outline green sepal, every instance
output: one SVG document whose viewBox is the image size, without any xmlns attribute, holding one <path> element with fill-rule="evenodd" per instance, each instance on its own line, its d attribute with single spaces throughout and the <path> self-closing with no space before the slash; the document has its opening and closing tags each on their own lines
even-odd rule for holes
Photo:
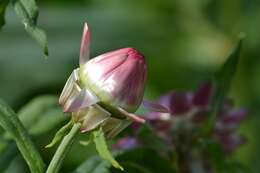
<svg viewBox="0 0 260 173">
<path fill-rule="evenodd" d="M 92 131 L 93 139 L 96 146 L 97 152 L 99 153 L 100 157 L 107 161 L 114 167 L 123 171 L 125 169 L 116 161 L 111 153 L 108 148 L 102 127 L 100 127 L 96 130 Z"/>
<path fill-rule="evenodd" d="M 59 130 L 58 131 L 55 135 L 53 139 L 50 144 L 46 145 L 45 148 L 50 148 L 52 147 L 63 139 L 63 138 L 69 131 L 72 127 L 73 123 L 71 120 L 70 122 L 69 122 L 65 125 Z"/>
</svg>

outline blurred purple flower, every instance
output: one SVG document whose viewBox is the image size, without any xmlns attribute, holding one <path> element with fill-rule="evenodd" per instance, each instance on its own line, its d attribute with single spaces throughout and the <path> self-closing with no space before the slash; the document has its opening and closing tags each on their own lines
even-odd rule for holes
<svg viewBox="0 0 260 173">
<path fill-rule="evenodd" d="M 145 117 L 158 136 L 167 144 L 172 143 L 174 146 L 174 136 L 188 132 L 186 138 L 193 138 L 194 128 L 203 128 L 204 124 L 208 120 L 210 113 L 210 101 L 212 94 L 212 85 L 210 82 L 206 82 L 199 87 L 197 91 L 193 93 L 189 92 L 179 92 L 173 91 L 166 94 L 161 97 L 155 102 L 148 101 L 143 105 L 150 110 Z M 244 138 L 236 134 L 236 130 L 240 123 L 245 119 L 247 115 L 247 111 L 244 109 L 234 109 L 234 104 L 232 99 L 226 99 L 217 117 L 215 124 L 214 132 L 211 138 L 216 138 L 223 147 L 224 150 L 227 151 L 235 150 L 239 145 L 245 142 Z M 134 130 L 136 131 L 140 126 L 135 126 Z"/>
<path fill-rule="evenodd" d="M 120 139 L 113 145 L 114 150 L 115 149 L 119 149 L 124 150 L 134 149 L 133 148 L 137 147 L 138 144 L 136 138 L 132 137 L 124 137 Z"/>
<path fill-rule="evenodd" d="M 184 92 L 171 92 L 163 96 L 159 99 L 158 103 L 165 107 L 170 111 L 171 115 L 180 115 L 187 112 L 191 110 L 192 106 L 192 96 L 190 93 Z"/>
<path fill-rule="evenodd" d="M 193 105 L 198 106 L 207 106 L 209 103 L 212 91 L 212 84 L 210 82 L 206 82 L 208 83 L 205 83 L 199 87 L 197 91 L 195 93 L 192 99 Z"/>
<path fill-rule="evenodd" d="M 231 110 L 231 111 L 227 113 L 228 114 L 221 119 L 221 120 L 223 124 L 231 124 L 235 123 L 237 124 L 242 122 L 240 121 L 242 121 L 246 118 L 248 114 L 247 110 L 246 110 L 242 108 L 240 109 Z"/>
<path fill-rule="evenodd" d="M 233 133 L 217 133 L 216 136 L 217 139 L 220 143 L 223 149 L 226 154 L 229 154 L 233 152 L 237 149 L 237 147 L 241 146 L 241 145 L 246 143 L 246 138 L 243 136 L 239 134 Z"/>
</svg>

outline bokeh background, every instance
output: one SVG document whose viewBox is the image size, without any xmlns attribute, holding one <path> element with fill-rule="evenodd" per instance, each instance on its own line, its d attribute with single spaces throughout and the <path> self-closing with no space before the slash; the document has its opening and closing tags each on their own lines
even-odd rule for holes
<svg viewBox="0 0 260 173">
<path fill-rule="evenodd" d="M 47 33 L 50 56 L 45 58 L 40 48 L 30 36 L 25 32 L 23 27 L 11 8 L 7 8 L 6 24 L 0 32 L 0 97 L 7 101 L 17 111 L 31 99 L 39 95 L 48 94 L 58 95 L 71 72 L 78 64 L 79 49 L 83 23 L 87 21 L 91 30 L 91 56 L 93 57 L 110 50 L 125 47 L 134 47 L 145 55 L 148 65 L 148 81 L 145 95 L 146 99 L 156 99 L 159 95 L 171 90 L 193 90 L 200 83 L 211 78 L 215 70 L 221 65 L 236 42 L 240 32 L 244 32 L 246 37 L 238 69 L 230 94 L 235 100 L 236 105 L 245 107 L 250 111 L 250 115 L 241 127 L 241 132 L 247 136 L 248 140 L 247 144 L 241 147 L 233 156 L 249 167 L 255 173 L 260 172 L 260 135 L 260 40 L 260 0 L 254 0 L 129 0 L 111 0 L 107 1 L 101 0 L 79 0 L 75 1 L 63 0 L 47 0 L 38 2 L 40 13 L 38 23 Z M 73 149 L 65 165 L 64 172 L 72 170 L 93 151 L 76 144 Z M 43 149 L 54 134 L 55 130 L 47 134 L 37 143 L 46 160 L 50 159 L 53 151 Z"/>
</svg>

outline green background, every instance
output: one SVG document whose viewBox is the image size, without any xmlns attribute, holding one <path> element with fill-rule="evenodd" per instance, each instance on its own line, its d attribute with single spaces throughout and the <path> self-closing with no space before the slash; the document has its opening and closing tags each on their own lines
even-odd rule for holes
<svg viewBox="0 0 260 173">
<path fill-rule="evenodd" d="M 47 33 L 50 56 L 45 59 L 41 49 L 28 35 L 19 20 L 15 15 L 11 7 L 7 8 L 6 23 L 0 33 L 0 97 L 6 100 L 16 110 L 34 97 L 43 94 L 59 94 L 67 78 L 73 69 L 77 67 L 83 23 L 87 20 L 91 31 L 91 58 L 107 51 L 124 47 L 134 47 L 145 55 L 148 65 L 148 79 L 145 96 L 148 99 L 156 99 L 159 95 L 171 90 L 193 90 L 202 82 L 210 78 L 215 70 L 224 62 L 230 50 L 234 45 L 240 32 L 244 32 L 246 36 L 237 73 L 233 82 L 230 96 L 235 99 L 236 106 L 246 107 L 250 113 L 249 117 L 243 124 L 240 131 L 247 136 L 249 142 L 233 155 L 247 165 L 255 172 L 260 172 L 260 151 L 258 147 L 260 143 L 259 130 L 260 119 L 259 115 L 260 89 L 260 1 L 255 0 L 120 0 L 60 1 L 48 0 L 50 1 L 38 1 L 40 12 L 38 23 Z M 90 153 L 83 147 L 76 144 L 67 160 L 66 169 L 71 170 Z M 37 145 L 41 148 L 47 144 L 52 135 L 48 135 Z M 46 159 L 50 159 L 51 153 L 42 149 Z"/>
</svg>

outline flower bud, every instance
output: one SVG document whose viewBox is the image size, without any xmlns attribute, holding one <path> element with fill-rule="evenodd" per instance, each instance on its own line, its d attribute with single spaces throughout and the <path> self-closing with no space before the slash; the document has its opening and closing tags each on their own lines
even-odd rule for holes
<svg viewBox="0 0 260 173">
<path fill-rule="evenodd" d="M 83 85 L 89 88 L 99 97 L 101 101 L 109 105 L 118 106 L 128 111 L 133 112 L 137 109 L 140 104 L 142 100 L 146 78 L 146 66 L 144 58 L 139 52 L 132 48 L 124 48 L 118 50 L 103 54 L 89 61 L 83 65 L 80 69 L 80 80 L 82 81 Z"/>
<path fill-rule="evenodd" d="M 130 119 L 137 122 L 144 122 L 144 119 L 141 118 L 132 113 L 137 109 L 141 102 L 143 97 L 146 78 L 146 64 L 143 56 L 133 48 L 125 48 L 106 53 L 90 60 L 89 61 L 90 33 L 87 24 L 85 24 L 81 42 L 80 55 L 80 67 L 74 70 L 67 81 L 59 99 L 59 103 L 63 106 L 64 112 L 71 112 L 74 122 L 80 122 L 82 125 L 81 132 L 85 132 L 90 131 L 101 126 L 104 131 L 107 138 L 111 138 L 118 134 L 122 130 L 131 123 Z"/>
</svg>

